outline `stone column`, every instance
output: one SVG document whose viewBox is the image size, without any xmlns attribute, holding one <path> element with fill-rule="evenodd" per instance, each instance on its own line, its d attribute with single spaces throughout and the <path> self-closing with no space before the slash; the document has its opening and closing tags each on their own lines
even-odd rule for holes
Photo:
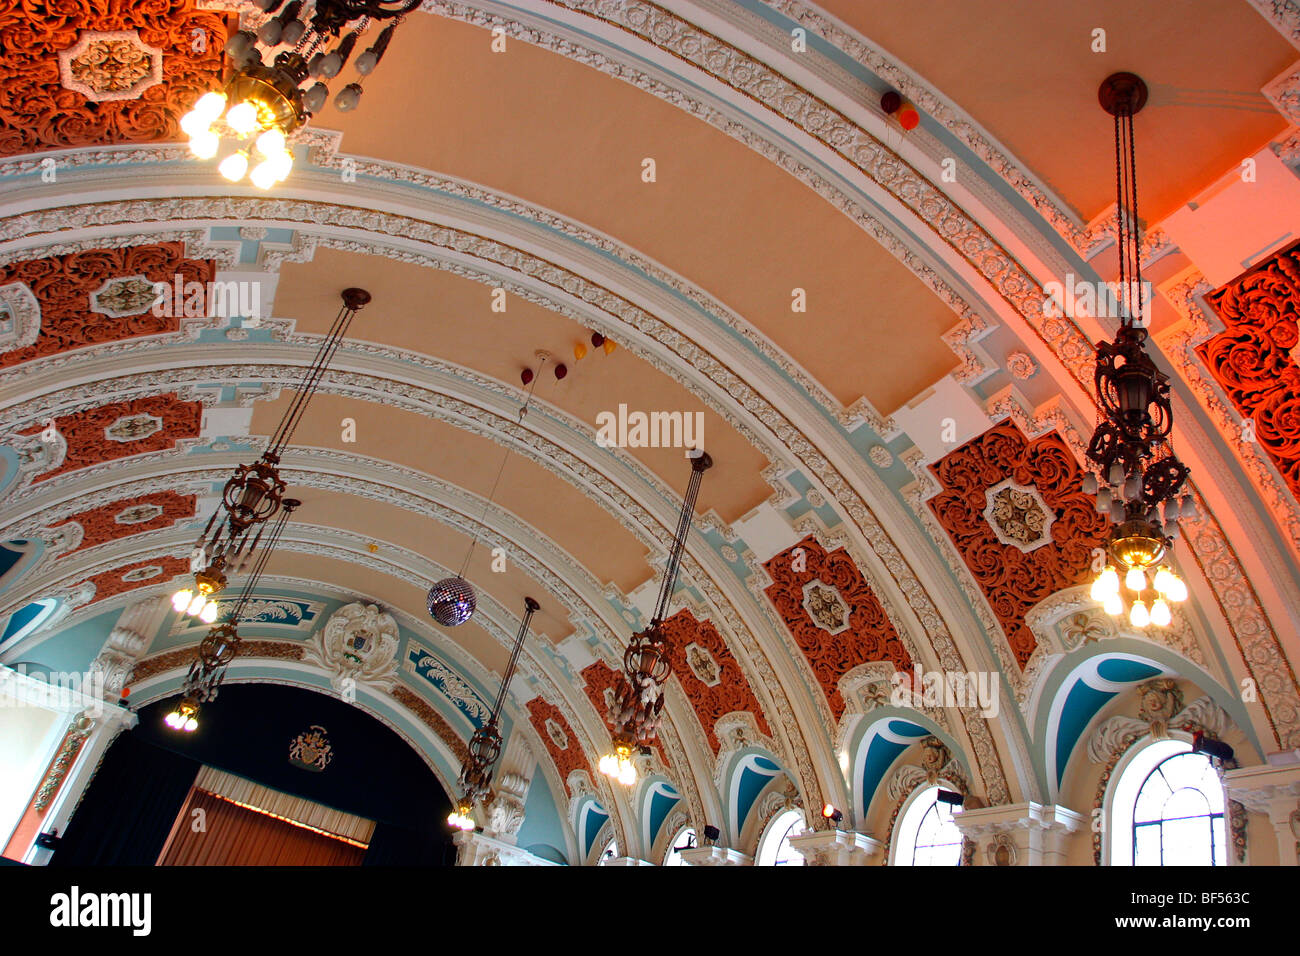
<svg viewBox="0 0 1300 956">
<path fill-rule="evenodd" d="M 683 865 L 700 866 L 740 866 L 753 865 L 752 857 L 733 849 L 715 846 L 704 846 L 680 851 Z"/>
<path fill-rule="evenodd" d="M 1222 775 L 1228 798 L 1239 802 L 1252 811 L 1266 814 L 1273 827 L 1277 846 L 1279 865 L 1300 866 L 1300 752 L 1269 755 L 1269 764 L 1226 771 Z"/>
<path fill-rule="evenodd" d="M 953 821 L 963 834 L 975 844 L 974 865 L 1007 866 L 1053 866 L 1066 864 L 1069 841 L 1074 833 L 1088 830 L 1086 817 L 1069 809 L 1055 805 L 1031 803 L 967 809 L 953 815 Z"/>
<path fill-rule="evenodd" d="M 527 851 L 512 844 L 476 831 L 458 831 L 452 839 L 458 849 L 456 866 L 554 866 L 558 864 L 535 856 Z"/>
<path fill-rule="evenodd" d="M 790 846 L 804 856 L 805 866 L 858 866 L 879 864 L 883 858 L 884 843 L 862 833 L 833 829 L 820 831 L 806 830 L 801 835 L 790 837 Z"/>
</svg>

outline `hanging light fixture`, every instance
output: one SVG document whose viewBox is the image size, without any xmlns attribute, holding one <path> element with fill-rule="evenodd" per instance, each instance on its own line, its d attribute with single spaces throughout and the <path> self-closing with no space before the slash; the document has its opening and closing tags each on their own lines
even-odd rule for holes
<svg viewBox="0 0 1300 956">
<path fill-rule="evenodd" d="M 703 474 L 713 463 L 711 457 L 702 450 L 690 451 L 692 471 L 650 626 L 632 637 L 624 656 L 624 667 L 615 686 L 615 701 L 609 716 L 614 727 L 611 751 L 602 756 L 597 766 L 600 772 L 626 786 L 634 785 L 637 778 L 633 757 L 635 752 L 649 748 L 656 736 L 665 700 L 664 693 L 666 683 L 672 672 L 668 639 L 661 626 L 670 606 L 692 522 Z"/>
<path fill-rule="evenodd" d="M 445 627 L 458 626 L 468 621 L 476 609 L 476 593 L 464 576 L 477 543 L 477 528 L 472 532 L 471 543 L 459 572 L 454 576 L 443 579 L 433 584 L 427 593 L 427 608 L 432 618 L 439 624 Z M 483 525 L 511 451 L 507 447 L 488 497 L 484 505 L 479 525 Z M 529 379 L 531 383 L 525 401 L 518 414 L 518 422 L 522 424 L 533 395 L 538 380 L 536 376 Z M 540 350 L 535 354 L 541 361 L 538 367 L 539 374 L 550 354 Z"/>
<path fill-rule="evenodd" d="M 229 575 L 242 573 L 249 565 L 259 545 L 268 520 L 281 509 L 286 486 L 279 473 L 280 458 L 356 313 L 370 301 L 369 293 L 359 288 L 347 288 L 341 294 L 343 304 L 262 456 L 252 465 L 241 464 L 224 486 L 222 500 L 193 547 L 194 588 L 181 588 L 171 596 L 174 609 L 210 624 L 215 622 L 217 614 L 216 596 L 224 590 Z"/>
<path fill-rule="evenodd" d="M 254 0 L 254 5 L 270 16 L 257 31 L 243 30 L 231 37 L 224 47 L 234 69 L 222 92 L 206 92 L 180 122 L 180 129 L 188 135 L 191 152 L 202 160 L 216 157 L 224 138 L 235 146 L 219 163 L 219 171 L 225 179 L 238 183 L 247 174 L 252 184 L 264 190 L 287 178 L 294 160 L 287 144 L 288 137 L 324 106 L 330 92 L 325 82 L 338 76 L 373 21 L 394 20 L 354 62 L 361 80 L 372 72 L 386 52 L 396 26 L 421 0 L 289 0 Z M 333 102 L 344 113 L 357 107 L 362 93 L 362 82 L 354 81 L 339 91 Z"/>
<path fill-rule="evenodd" d="M 463 764 L 458 783 L 463 793 L 448 821 L 451 826 L 464 830 L 472 830 L 475 826 L 472 816 L 475 801 L 490 798 L 493 767 L 501 752 L 502 740 L 498 727 L 498 722 L 510 682 L 514 674 L 531 619 L 541 605 L 531 597 L 525 597 L 525 611 L 499 691 L 488 721 L 476 730 L 468 744 L 469 756 Z"/>
<path fill-rule="evenodd" d="M 183 685 L 183 696 L 174 709 L 165 716 L 164 721 L 169 727 L 182 732 L 192 732 L 197 729 L 200 704 L 215 700 L 227 667 L 238 653 L 241 645 L 238 626 L 250 598 L 256 589 L 269 558 L 276 546 L 291 515 L 302 504 L 297 499 L 284 498 L 266 547 L 260 552 L 239 596 L 224 621 L 214 625 L 202 640 Z"/>
<path fill-rule="evenodd" d="M 1090 595 L 1115 617 L 1126 611 L 1133 627 L 1166 626 L 1172 621 L 1170 605 L 1187 599 L 1187 587 L 1165 561 L 1178 533 L 1178 520 L 1196 518 L 1196 506 L 1190 494 L 1179 496 L 1189 470 L 1173 453 L 1170 441 L 1172 429 L 1171 386 L 1145 349 L 1149 317 L 1143 315 L 1144 289 L 1141 274 L 1141 229 L 1138 215 L 1133 117 L 1147 101 L 1147 88 L 1142 78 L 1130 73 L 1115 73 L 1102 82 L 1098 101 L 1114 118 L 1117 198 L 1116 213 L 1121 323 L 1113 342 L 1097 343 L 1095 381 L 1099 420 L 1086 454 L 1097 470 L 1084 474 L 1084 491 L 1096 495 L 1096 509 L 1114 522 L 1106 544 L 1108 562 L 1093 583 Z"/>
</svg>

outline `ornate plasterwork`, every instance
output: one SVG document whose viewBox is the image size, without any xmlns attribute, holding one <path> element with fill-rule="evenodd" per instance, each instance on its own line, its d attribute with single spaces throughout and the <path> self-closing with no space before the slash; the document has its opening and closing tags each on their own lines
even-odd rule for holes
<svg viewBox="0 0 1300 956">
<path fill-rule="evenodd" d="M 40 333 L 41 323 L 41 313 L 39 303 L 29 286 L 23 282 L 11 282 L 0 285 L 0 353 L 32 345 Z"/>
<path fill-rule="evenodd" d="M 113 516 L 114 523 L 122 525 L 133 525 L 147 522 L 163 513 L 163 507 L 155 503 L 142 503 L 127 507 Z"/>
<path fill-rule="evenodd" d="M 150 87 L 162 82 L 162 50 L 147 45 L 140 38 L 136 29 L 109 32 L 83 31 L 76 44 L 58 54 L 60 81 L 65 88 L 81 94 L 93 103 L 134 99 Z"/>
<path fill-rule="evenodd" d="M 802 606 L 814 623 L 832 636 L 850 628 L 850 612 L 836 588 L 827 585 L 818 579 L 814 579 L 803 586 L 804 597 Z"/>
<path fill-rule="evenodd" d="M 159 416 L 147 414 L 126 415 L 119 418 L 104 428 L 104 435 L 108 440 L 123 443 L 139 441 L 145 439 L 162 430 L 164 423 Z"/>
<path fill-rule="evenodd" d="M 883 469 L 890 467 L 894 463 L 894 458 L 892 454 L 887 448 L 882 445 L 874 445 L 869 449 L 868 456 L 873 464 L 877 467 Z"/>
<path fill-rule="evenodd" d="M 1020 380 L 1026 380 L 1032 377 L 1038 370 L 1038 366 L 1028 354 L 1022 351 L 1009 352 L 1006 358 L 1006 370 L 1014 378 Z"/>
<path fill-rule="evenodd" d="M 1013 479 L 1007 479 L 985 490 L 987 505 L 983 514 L 1000 541 L 1027 553 L 1051 542 L 1050 529 L 1055 517 L 1035 487 L 1018 485 Z"/>
<path fill-rule="evenodd" d="M 721 682 L 722 677 L 720 669 L 716 661 L 709 652 L 697 643 L 693 642 L 686 646 L 684 654 L 687 665 L 694 676 L 706 686 L 715 687 Z"/>
<path fill-rule="evenodd" d="M 951 647 L 951 637 L 942 618 L 896 547 L 879 526 L 863 500 L 810 442 L 793 438 L 796 434 L 762 397 L 752 391 L 724 365 L 714 361 L 691 344 L 674 334 L 664 336 L 682 350 L 682 366 L 702 371 L 713 379 L 722 393 L 743 397 L 745 406 L 793 443 L 802 465 L 809 473 L 819 475 L 834 498 L 863 531 L 870 546 L 899 585 L 935 645 L 941 648 Z M 246 220 L 270 212 L 274 218 L 292 215 L 303 204 L 278 204 L 274 211 L 256 202 L 219 197 L 208 201 L 183 201 L 188 216 L 224 215 L 216 206 L 232 206 L 231 214 Z M 639 328 L 656 336 L 664 334 L 657 320 L 644 314 L 634 315 L 636 310 L 624 302 L 616 307 L 612 302 L 609 314 L 621 322 L 634 317 Z M 592 288 L 581 278 L 566 273 L 561 285 L 573 293 L 599 300 L 610 298 L 606 291 Z M 418 224 L 407 223 L 407 228 L 395 222 L 386 227 L 380 220 L 386 218 L 379 213 L 364 213 L 367 221 L 359 224 L 366 228 L 416 234 L 424 228 Z M 132 219 L 158 219 L 155 202 L 130 204 Z M 359 251 L 377 251 L 381 254 L 391 253 L 381 244 L 367 246 L 359 242 L 330 242 L 321 243 Z M 676 363 L 664 363 L 655 352 L 645 352 L 646 359 L 677 377 L 682 374 Z M 442 265 L 428 257 L 413 256 L 405 251 L 393 257 L 413 260 L 428 265 Z M 526 267 L 529 274 L 555 272 L 553 265 L 537 263 Z M 974 732 L 987 745 L 986 756 L 994 757 L 991 738 L 981 729 Z M 339 223 L 359 212 L 335 207 Z M 477 241 L 468 238 L 455 244 L 461 252 L 469 251 Z M 86 214 L 99 219 L 106 207 L 97 207 Z M 1000 770 L 981 759 L 981 764 L 1000 778 Z M 521 255 L 517 249 L 509 253 L 513 261 Z M 741 421 L 736 427 L 749 432 Z M 499 274 L 494 274 L 493 281 L 500 283 Z M 994 790 L 1003 784 L 993 783 Z M 146 206 L 155 206 L 146 213 Z M 241 207 L 236 215 L 234 206 Z M 520 262 L 515 268 L 525 268 Z M 315 217 L 305 216 L 307 222 Z M 763 686 L 763 680 L 754 685 Z"/>
<path fill-rule="evenodd" d="M 164 572 L 163 566 L 154 564 L 141 567 L 135 569 L 122 575 L 122 580 L 129 582 L 140 582 L 149 580 L 161 576 Z"/>
<path fill-rule="evenodd" d="M 1293 0 L 1248 0 L 1249 3 L 1285 37 L 1295 46 L 1300 47 L 1300 5 Z"/>
<path fill-rule="evenodd" d="M 321 667 L 329 674 L 331 686 L 338 690 L 348 687 L 354 690 L 357 684 L 364 683 L 383 691 L 390 690 L 397 676 L 396 656 L 400 637 L 397 624 L 393 617 L 374 605 L 355 602 L 339 608 L 321 629 L 317 630 L 305 645 L 303 659 Z"/>
<path fill-rule="evenodd" d="M 151 308 L 158 298 L 157 292 L 153 282 L 146 277 L 141 275 L 110 279 L 99 289 L 90 294 L 90 311 L 99 313 L 114 318 L 138 314 Z"/>
</svg>

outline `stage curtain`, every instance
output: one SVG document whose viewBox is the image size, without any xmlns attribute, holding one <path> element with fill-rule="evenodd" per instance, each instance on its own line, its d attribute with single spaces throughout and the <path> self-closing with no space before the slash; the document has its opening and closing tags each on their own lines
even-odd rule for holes
<svg viewBox="0 0 1300 956">
<path fill-rule="evenodd" d="M 120 734 L 106 754 L 72 818 L 49 865 L 54 866 L 153 866 L 201 765 L 196 761 L 153 746 L 129 730 Z"/>
<path fill-rule="evenodd" d="M 233 865 L 238 866 L 359 866 L 366 850 L 238 805 L 194 787 L 176 820 L 176 825 L 158 860 L 158 865 L 171 866 Z M 204 828 L 196 833 L 196 819 L 202 819 Z M 203 814 L 197 818 L 194 811 L 202 809 Z"/>
</svg>

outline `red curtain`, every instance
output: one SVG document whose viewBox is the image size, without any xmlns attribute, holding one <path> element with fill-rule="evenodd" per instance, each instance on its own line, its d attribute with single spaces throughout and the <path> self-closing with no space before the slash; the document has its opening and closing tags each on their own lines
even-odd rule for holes
<svg viewBox="0 0 1300 956">
<path fill-rule="evenodd" d="M 199 789 L 192 789 L 158 861 L 158 865 L 171 866 L 356 866 L 362 863 L 365 849 L 246 808 Z"/>
</svg>

